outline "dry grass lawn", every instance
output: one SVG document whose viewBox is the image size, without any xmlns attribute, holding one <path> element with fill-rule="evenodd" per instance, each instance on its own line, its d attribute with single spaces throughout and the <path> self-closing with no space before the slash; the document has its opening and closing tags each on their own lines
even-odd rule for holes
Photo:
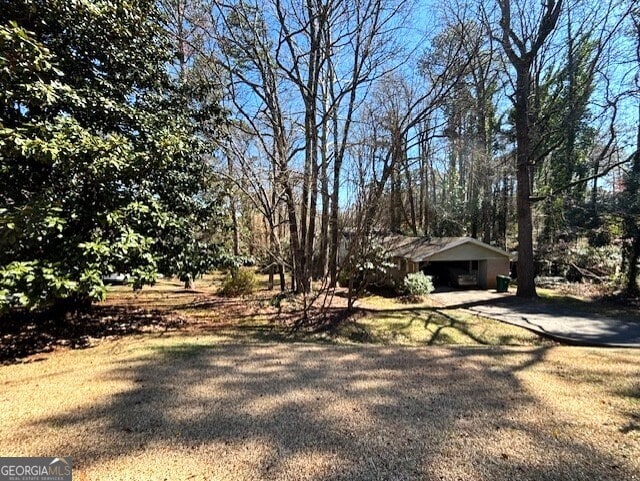
<svg viewBox="0 0 640 481">
<path fill-rule="evenodd" d="M 537 480 L 640 480 L 640 350 L 581 348 L 560 346 L 540 340 L 531 333 L 432 305 L 410 306 L 379 298 L 364 299 L 365 315 L 327 331 L 294 333 L 288 327 L 295 310 L 286 304 L 278 310 L 264 291 L 248 299 L 223 299 L 214 295 L 217 278 L 207 278 L 193 291 L 185 291 L 169 280 L 134 296 L 125 287 L 115 287 L 107 306 L 113 310 L 157 310 L 156 315 L 170 315 L 181 327 L 159 328 L 87 344 L 91 349 L 60 349 L 31 356 L 24 362 L 0 366 L 0 454 L 8 456 L 74 456 L 75 480 Z M 436 343 L 468 345 L 428 346 Z"/>
<path fill-rule="evenodd" d="M 185 291 L 177 281 L 167 280 L 160 282 L 152 289 L 147 289 L 133 295 L 128 287 L 122 286 L 113 288 L 107 305 L 163 310 L 183 319 L 188 328 L 214 332 L 227 340 L 260 341 L 326 342 L 340 344 L 375 344 L 413 346 L 436 345 L 541 345 L 549 343 L 537 335 L 526 330 L 475 315 L 459 309 L 446 309 L 434 304 L 428 299 L 418 304 L 406 304 L 397 299 L 368 295 L 357 302 L 358 314 L 348 319 L 342 319 L 340 310 L 347 304 L 341 293 L 332 298 L 331 309 L 342 320 L 299 329 L 292 329 L 293 324 L 300 316 L 301 299 L 286 299 L 276 308 L 273 301 L 277 291 L 266 291 L 266 277 L 260 277 L 260 288 L 255 295 L 242 298 L 225 298 L 217 295 L 221 274 L 202 279 L 193 291 Z M 316 305 L 322 304 L 322 299 L 317 299 Z"/>
<path fill-rule="evenodd" d="M 419 348 L 319 345 L 292 343 L 243 344 L 223 343 L 213 334 L 178 333 L 138 336 L 99 345 L 93 349 L 61 351 L 41 361 L 0 367 L 0 451 L 4 455 L 73 455 L 78 480 L 351 480 L 355 479 L 438 480 L 635 480 L 640 472 L 640 360 L 638 351 L 549 346 L 500 348 L 492 347 Z"/>
</svg>

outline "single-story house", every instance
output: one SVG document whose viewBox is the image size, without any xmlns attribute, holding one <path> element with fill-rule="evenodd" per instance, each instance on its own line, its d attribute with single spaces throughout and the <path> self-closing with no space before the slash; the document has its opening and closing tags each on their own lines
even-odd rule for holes
<svg viewBox="0 0 640 481">
<path fill-rule="evenodd" d="M 496 275 L 510 275 L 510 254 L 502 249 L 492 246 L 470 237 L 445 237 L 437 238 L 404 236 L 400 235 L 390 235 L 383 238 L 383 245 L 388 248 L 388 254 L 394 266 L 389 272 L 395 283 L 400 283 L 408 273 L 422 272 L 433 277 L 435 285 L 447 285 L 465 287 L 477 287 L 485 289 L 496 288 Z"/>
</svg>

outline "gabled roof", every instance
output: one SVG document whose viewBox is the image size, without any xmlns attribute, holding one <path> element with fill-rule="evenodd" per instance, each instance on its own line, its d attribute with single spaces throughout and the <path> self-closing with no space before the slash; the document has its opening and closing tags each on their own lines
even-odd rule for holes
<svg viewBox="0 0 640 481">
<path fill-rule="evenodd" d="M 399 235 L 390 235 L 383 238 L 383 244 L 389 248 L 388 254 L 392 257 L 399 257 L 408 259 L 414 262 L 423 262 L 435 255 L 465 244 L 471 244 L 505 257 L 509 257 L 509 253 L 499 248 L 489 245 L 471 237 L 440 237 L 436 238 L 422 237 L 414 237 Z"/>
</svg>

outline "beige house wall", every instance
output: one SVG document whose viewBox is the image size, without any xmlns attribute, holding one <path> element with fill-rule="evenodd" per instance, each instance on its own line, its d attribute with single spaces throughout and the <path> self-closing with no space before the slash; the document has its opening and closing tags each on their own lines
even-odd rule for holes
<svg viewBox="0 0 640 481">
<path fill-rule="evenodd" d="M 417 273 L 420 269 L 419 264 L 407 259 L 398 257 L 393 259 L 394 267 L 388 269 L 388 275 L 397 285 L 401 285 L 403 281 L 407 274 L 412 273 Z"/>
<path fill-rule="evenodd" d="M 510 272 L 510 263 L 508 258 L 503 258 L 501 259 L 488 259 L 486 262 L 486 275 L 484 276 L 486 280 L 486 286 L 483 288 L 490 289 L 495 289 L 497 286 L 496 280 L 496 276 L 500 275 L 504 275 L 508 276 Z"/>
<path fill-rule="evenodd" d="M 497 287 L 496 276 L 501 275 L 509 275 L 510 267 L 509 258 L 498 253 L 472 244 L 465 244 L 429 257 L 427 262 L 466 261 L 478 260 L 478 287 L 485 289 L 494 289 Z M 396 285 L 401 285 L 405 277 L 409 273 L 414 273 L 420 271 L 420 264 L 412 261 L 406 258 L 397 257 L 393 259 L 394 266 L 388 270 L 388 277 L 393 280 Z"/>
<path fill-rule="evenodd" d="M 480 246 L 469 243 L 467 243 L 433 255 L 428 258 L 429 262 L 436 261 L 464 261 L 471 260 L 494 259 L 507 259 L 507 257 L 500 254 L 489 249 L 486 249 Z"/>
</svg>

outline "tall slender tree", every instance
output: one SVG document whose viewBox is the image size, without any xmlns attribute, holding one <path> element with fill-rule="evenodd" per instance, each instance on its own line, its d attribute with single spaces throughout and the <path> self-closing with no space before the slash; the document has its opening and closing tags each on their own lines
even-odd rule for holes
<svg viewBox="0 0 640 481">
<path fill-rule="evenodd" d="M 531 188 L 531 178 L 533 162 L 532 138 L 534 133 L 531 122 L 533 111 L 531 103 L 532 89 L 534 82 L 532 71 L 535 62 L 543 47 L 556 28 L 564 0 L 544 0 L 540 9 L 534 7 L 531 2 L 525 0 L 514 2 L 510 0 L 498 0 L 500 12 L 498 40 L 505 52 L 513 70 L 514 80 L 513 102 L 516 137 L 518 246 L 518 280 L 517 295 L 521 297 L 536 297 L 533 239 Z M 512 6 L 516 6 L 516 15 L 520 20 L 514 18 Z"/>
<path fill-rule="evenodd" d="M 636 150 L 633 156 L 631 167 L 625 178 L 622 198 L 624 231 L 625 241 L 623 249 L 624 262 L 626 266 L 625 273 L 625 291 L 631 297 L 637 297 L 640 293 L 640 288 L 638 284 L 638 262 L 640 258 L 640 72 L 636 72 L 635 81 L 637 104 L 637 113 Z M 636 46 L 635 55 L 637 64 L 640 65 L 640 9 L 636 9 L 631 16 Z"/>
</svg>

